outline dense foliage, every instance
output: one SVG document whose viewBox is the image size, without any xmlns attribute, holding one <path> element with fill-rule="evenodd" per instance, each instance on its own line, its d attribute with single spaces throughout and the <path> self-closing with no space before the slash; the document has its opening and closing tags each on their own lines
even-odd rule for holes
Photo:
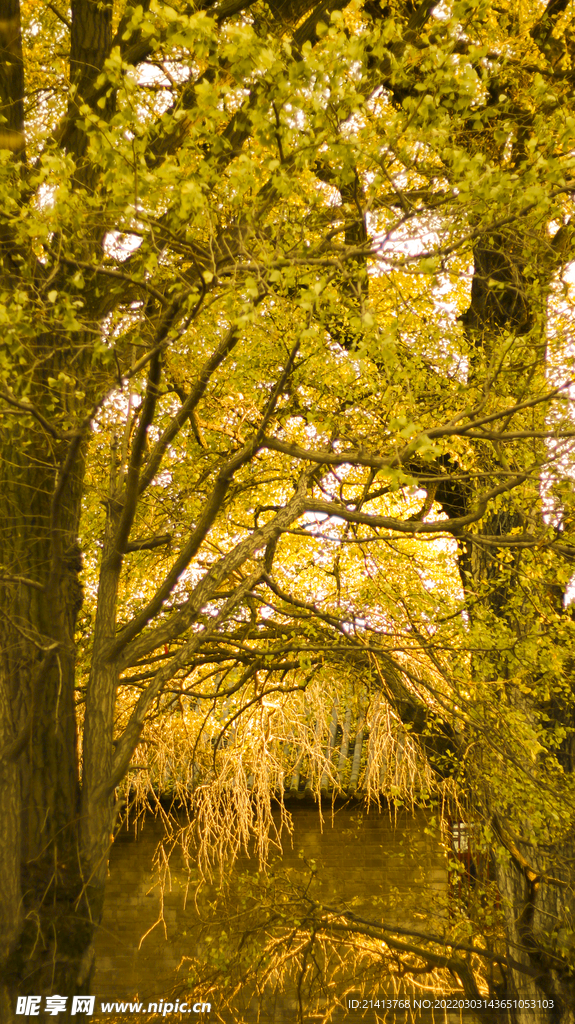
<svg viewBox="0 0 575 1024">
<path fill-rule="evenodd" d="M 10 1021 L 16 993 L 85 991 L 92 968 L 92 937 L 101 913 L 110 838 L 127 795 L 168 786 L 184 789 L 213 847 L 238 844 L 255 832 L 264 847 L 271 798 L 303 743 L 318 792 L 329 765 L 321 738 L 335 699 L 354 708 L 368 689 L 377 754 L 369 785 L 397 799 L 456 800 L 481 828 L 498 882 L 506 941 L 493 986 L 509 997 L 554 1000 L 556 1021 L 573 1020 L 573 623 L 568 594 L 573 560 L 571 210 L 575 182 L 572 18 L 566 2 L 400 0 L 188 3 L 5 0 L 0 30 L 0 269 L 2 474 L 0 547 L 1 735 L 3 1014 Z M 405 970 L 444 966 L 469 996 L 489 983 L 480 952 L 461 957 L 458 930 L 421 941 Z M 400 780 L 382 768 L 399 744 L 410 752 L 411 772 Z M 366 932 L 378 955 L 398 949 L 396 938 Z M 479 929 L 465 941 L 486 952 Z"/>
</svg>

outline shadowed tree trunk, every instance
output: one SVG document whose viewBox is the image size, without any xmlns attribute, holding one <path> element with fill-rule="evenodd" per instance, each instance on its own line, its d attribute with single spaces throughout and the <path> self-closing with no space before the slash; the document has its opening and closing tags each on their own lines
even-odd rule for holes
<svg viewBox="0 0 575 1024">
<path fill-rule="evenodd" d="M 471 781 L 472 805 L 494 829 L 493 863 L 504 916 L 511 962 L 501 996 L 523 1003 L 512 1008 L 511 1016 L 516 1022 L 550 1021 L 570 1024 L 575 1018 L 575 986 L 572 957 L 564 938 L 570 934 L 575 912 L 573 863 L 564 842 L 532 840 L 530 813 L 508 805 L 504 788 L 490 786 L 482 759 L 476 766 L 470 758 L 470 778 L 479 780 L 478 787 Z M 557 267 L 555 251 L 538 225 L 529 233 L 502 234 L 479 241 L 475 249 L 470 309 L 461 317 L 470 345 L 469 379 L 473 386 L 507 401 L 527 400 L 545 386 L 547 303 L 550 281 Z M 521 549 L 512 553 L 514 573 L 502 571 L 501 559 L 510 558 L 505 538 L 544 526 L 542 494 L 535 505 L 525 502 L 521 492 L 500 511 L 486 516 L 477 535 L 459 542 L 459 568 L 472 622 L 501 623 L 517 641 L 537 628 L 540 606 L 516 603 L 517 570 L 529 575 L 529 566 L 523 567 Z M 473 656 L 474 674 L 497 688 L 502 707 L 532 722 L 548 708 L 530 698 L 514 681 L 513 659 L 494 652 Z M 507 465 L 504 446 L 495 450 L 480 441 L 477 460 L 486 473 Z M 545 461 L 546 440 L 533 440 L 529 454 L 536 474 Z M 529 419 L 529 429 L 544 433 L 546 408 L 540 405 Z M 471 508 L 472 495 L 456 485 L 455 508 Z M 508 356 L 497 365 L 493 358 L 502 332 L 506 335 Z M 526 755 L 515 767 L 529 779 L 534 762 Z M 524 274 L 528 262 L 537 267 L 535 284 Z M 450 495 L 442 495 L 444 511 L 451 516 Z M 555 707 L 557 725 L 566 725 L 561 708 Z M 558 594 L 560 614 L 571 614 L 562 608 L 564 593 Z M 489 756 L 484 746 L 480 758 Z M 531 678 L 538 674 L 534 664 Z"/>
<path fill-rule="evenodd" d="M 91 936 L 90 910 L 85 887 L 87 866 L 81 852 L 79 833 L 79 791 L 75 696 L 75 626 L 83 595 L 78 577 L 81 567 L 77 537 L 82 489 L 82 453 L 69 468 L 58 465 L 44 438 L 29 438 L 20 451 L 11 444 L 5 447 L 2 460 L 0 560 L 15 579 L 2 585 L 1 651 L 0 674 L 4 710 L 3 765 L 11 784 L 2 788 L 2 798 L 7 801 L 5 821 L 14 823 L 2 831 L 3 864 L 14 864 L 13 874 L 2 875 L 10 881 L 9 900 L 3 906 L 8 925 L 1 934 L 13 940 L 20 921 L 23 929 L 6 965 L 7 978 L 31 992 L 41 992 L 52 986 L 56 992 L 75 993 L 77 983 L 86 981 L 87 971 L 80 967 Z"/>
<path fill-rule="evenodd" d="M 23 351 L 36 368 L 13 398 L 24 409 L 32 404 L 36 410 L 35 426 L 12 430 L 2 443 L 0 497 L 0 563 L 7 574 L 0 581 L 0 687 L 2 706 L 3 821 L 1 858 L 4 959 L 1 1019 L 11 1021 L 18 994 L 57 993 L 69 996 L 89 990 L 92 936 L 101 914 L 104 890 L 100 871 L 97 888 L 93 882 L 95 857 L 87 858 L 81 842 L 79 759 L 75 698 L 76 622 L 82 604 L 81 555 L 78 539 L 86 447 L 85 428 L 68 429 L 87 415 L 94 393 L 76 399 L 68 386 L 56 395 L 54 384 L 71 364 L 85 362 L 83 337 L 42 334 L 25 338 Z M 76 90 L 71 104 L 79 105 L 102 68 L 111 44 L 111 4 L 78 0 L 72 4 L 71 77 Z M 0 106 L 5 119 L 3 142 L 18 161 L 24 152 L 24 82 L 19 2 L 9 0 L 1 21 L 2 69 L 0 76 Z M 46 270 L 13 236 L 5 220 L 2 237 L 3 285 L 42 288 Z M 69 154 L 80 162 L 85 138 L 81 132 L 67 141 Z M 106 836 L 96 856 L 105 865 L 112 821 L 110 817 Z"/>
</svg>

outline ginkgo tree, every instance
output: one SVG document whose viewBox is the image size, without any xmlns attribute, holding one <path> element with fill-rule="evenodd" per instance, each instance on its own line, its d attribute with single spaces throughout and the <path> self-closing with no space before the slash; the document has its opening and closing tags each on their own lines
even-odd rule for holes
<svg viewBox="0 0 575 1024">
<path fill-rule="evenodd" d="M 2 1014 L 11 1021 L 18 995 L 89 990 L 95 930 L 101 917 L 110 839 L 122 805 L 119 792 L 161 716 L 173 729 L 175 701 L 258 703 L 272 690 L 280 701 L 345 667 L 349 685 L 369 668 L 397 721 L 407 724 L 432 776 L 455 778 L 491 840 L 508 937 L 504 981 L 516 1022 L 527 1018 L 520 1001 L 553 1002 L 556 1021 L 573 1020 L 572 908 L 573 762 L 572 619 L 566 600 L 573 558 L 570 264 L 575 122 L 571 111 L 573 34 L 567 0 L 490 6 L 482 0 L 294 3 L 224 0 L 220 3 L 5 0 L 0 23 L 1 485 L 0 587 Z M 457 974 L 467 996 L 478 988 L 472 970 Z"/>
</svg>

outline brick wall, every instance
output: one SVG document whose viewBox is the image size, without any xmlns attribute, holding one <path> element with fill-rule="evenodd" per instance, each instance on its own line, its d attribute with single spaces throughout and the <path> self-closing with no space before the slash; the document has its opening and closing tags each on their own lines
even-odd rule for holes
<svg viewBox="0 0 575 1024">
<path fill-rule="evenodd" d="M 386 810 L 366 812 L 361 804 L 339 808 L 334 815 L 325 811 L 323 829 L 315 806 L 299 803 L 292 807 L 294 829 L 292 838 L 286 835 L 281 865 L 305 873 L 305 860 L 315 860 L 318 870 L 319 898 L 329 904 L 353 901 L 354 914 L 380 920 L 383 913 L 389 923 L 417 922 L 421 906 L 436 902 L 438 915 L 442 915 L 447 885 L 445 858 L 437 837 L 426 833 L 427 817 L 421 812 L 413 816 L 401 811 L 394 820 Z M 103 923 L 97 939 L 97 969 L 94 988 L 99 999 L 157 1001 L 168 998 L 174 988 L 184 990 L 185 971 L 178 970 L 183 958 L 193 954 L 200 930 L 193 899 L 184 900 L 191 880 L 178 849 L 170 859 L 170 884 L 163 894 L 163 921 L 142 938 L 160 917 L 160 887 L 151 867 L 163 832 L 160 823 L 148 819 L 136 840 L 133 833 L 121 832 L 113 846 Z M 279 1024 L 293 1020 L 293 995 L 286 994 L 279 1002 L 266 1005 L 266 1024 Z M 239 864 L 240 871 L 256 864 L 244 857 Z"/>
</svg>

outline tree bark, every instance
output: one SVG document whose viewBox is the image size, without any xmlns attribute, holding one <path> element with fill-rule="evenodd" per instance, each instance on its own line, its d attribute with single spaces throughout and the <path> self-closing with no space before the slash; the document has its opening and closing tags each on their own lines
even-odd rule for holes
<svg viewBox="0 0 575 1024">
<path fill-rule="evenodd" d="M 493 826 L 498 845 L 494 852 L 494 865 L 506 930 L 509 959 L 519 966 L 509 968 L 503 997 L 528 1004 L 511 1009 L 514 1024 L 533 1024 L 540 1021 L 569 1024 L 575 1020 L 575 981 L 572 975 L 573 955 L 564 949 L 575 914 L 572 869 L 572 852 L 551 842 L 544 850 L 529 842 L 529 813 L 521 823 L 526 842 L 514 839 L 507 830 L 505 796 L 485 782 L 485 772 L 478 766 L 481 789 L 473 787 L 477 808 Z M 480 241 L 475 248 L 471 303 L 462 319 L 470 344 L 469 382 L 479 389 L 488 387 L 495 400 L 516 395 L 518 387 L 534 394 L 545 376 L 545 318 L 546 288 L 556 267 L 540 228 L 534 225 L 529 242 L 522 232 L 509 239 L 498 235 Z M 533 612 L 514 609 L 512 577 L 501 579 L 495 556 L 504 549 L 480 544 L 481 533 L 494 539 L 526 525 L 527 518 L 542 520 L 542 504 L 540 498 L 534 507 L 522 508 L 516 498 L 507 507 L 492 513 L 483 523 L 478 543 L 463 542 L 460 546 L 459 566 L 462 583 L 470 602 L 470 619 L 493 616 L 519 637 L 534 625 Z M 496 650 L 484 656 L 474 656 L 474 675 L 481 680 L 506 680 L 500 699 L 512 714 L 519 710 L 529 719 L 542 709 L 518 689 Z M 502 330 L 512 339 L 507 364 L 494 373 L 491 357 Z M 477 454 L 487 473 L 499 469 L 496 458 L 488 455 L 483 444 Z M 536 291 L 524 271 L 530 256 L 539 270 Z M 461 489 L 454 504 L 468 507 L 471 495 Z M 531 428 L 544 427 L 546 410 L 542 405 Z M 526 761 L 520 767 L 529 775 L 534 765 Z M 448 494 L 442 508 L 451 516 Z"/>
<path fill-rule="evenodd" d="M 0 561 L 5 576 L 0 589 L 0 699 L 2 706 L 2 785 L 0 799 L 6 827 L 1 830 L 3 936 L 3 1019 L 10 1020 L 19 994 L 76 994 L 86 983 L 91 938 L 101 909 L 93 904 L 90 881 L 92 869 L 80 846 L 80 796 L 75 698 L 75 626 L 82 599 L 78 531 L 85 457 L 80 445 L 55 443 L 33 430 L 23 431 L 4 442 L 2 455 Z"/>
</svg>

